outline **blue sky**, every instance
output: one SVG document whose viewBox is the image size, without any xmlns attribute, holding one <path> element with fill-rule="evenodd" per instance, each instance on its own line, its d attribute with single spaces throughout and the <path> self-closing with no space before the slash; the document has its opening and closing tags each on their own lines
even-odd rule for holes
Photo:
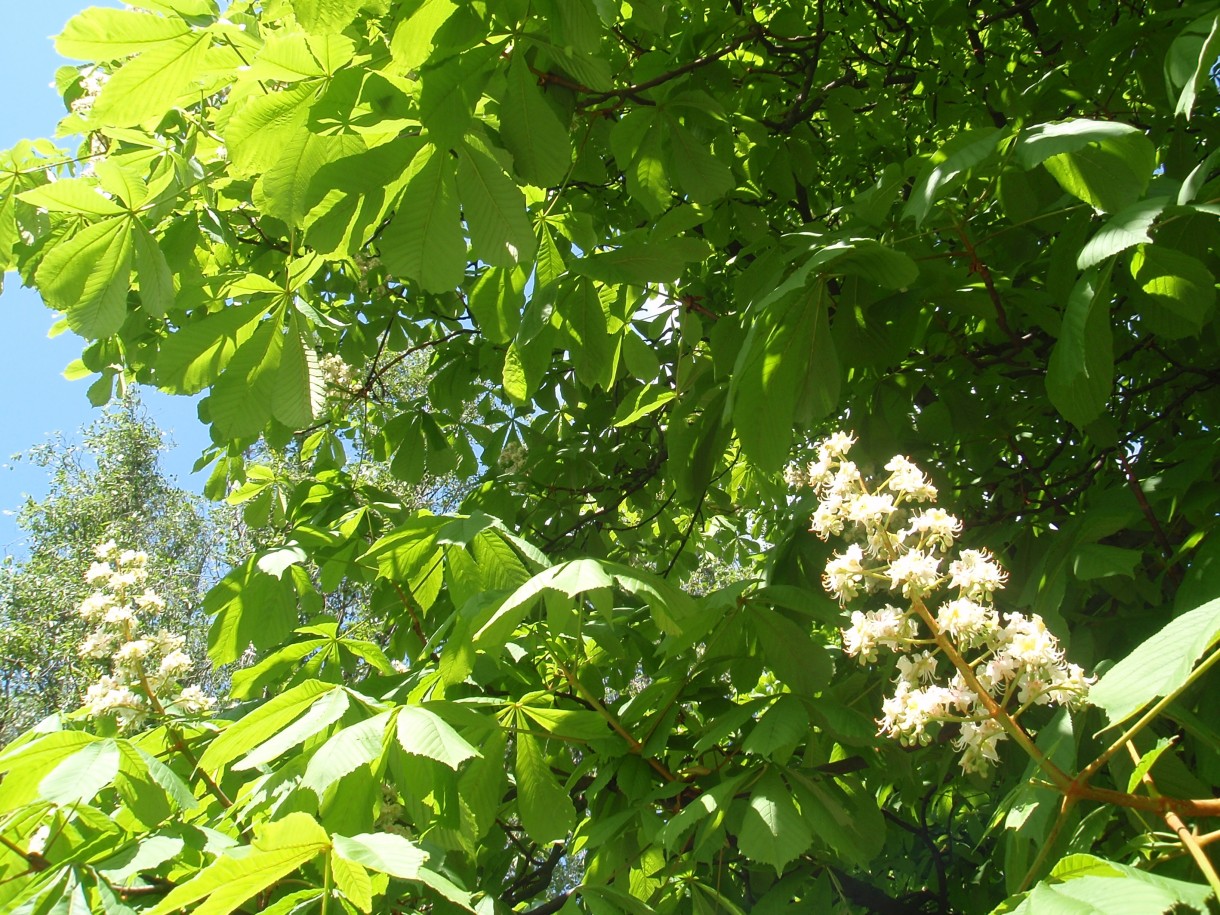
<svg viewBox="0 0 1220 915">
<path fill-rule="evenodd" d="M 9 460 L 9 456 L 45 439 L 58 430 L 71 435 L 98 415 L 85 396 L 89 381 L 67 382 L 62 375 L 63 369 L 81 354 L 82 341 L 70 332 L 49 340 L 47 333 L 56 318 L 34 291 L 22 288 L 19 277 L 11 272 L 5 276 L 0 309 L 7 358 L 0 360 L 0 513 L 0 552 L 19 554 L 23 549 L 12 514 L 27 493 L 36 497 L 46 492 L 45 474 L 37 468 Z M 55 54 L 51 39 L 71 16 L 87 6 L 119 6 L 118 0 L 39 0 L 33 3 L 13 4 L 5 14 L 0 40 L 0 148 L 8 148 L 23 137 L 50 136 L 63 112 L 62 103 L 50 85 L 56 68 L 66 62 Z M 207 440 L 206 430 L 197 422 L 194 403 L 186 398 L 170 398 L 145 390 L 141 395 L 151 415 L 179 446 L 165 460 L 166 469 L 187 489 L 200 490 L 203 476 L 190 477 L 190 469 Z"/>
</svg>

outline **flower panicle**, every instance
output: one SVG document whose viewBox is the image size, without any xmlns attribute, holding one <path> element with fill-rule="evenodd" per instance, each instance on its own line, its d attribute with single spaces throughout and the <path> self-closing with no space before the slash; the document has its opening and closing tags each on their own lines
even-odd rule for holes
<svg viewBox="0 0 1220 915">
<path fill-rule="evenodd" d="M 121 731 L 137 729 L 152 713 L 199 717 L 211 711 L 216 701 L 197 686 L 179 683 L 195 668 L 192 658 L 184 651 L 185 637 L 163 628 L 151 635 L 140 635 L 145 615 L 159 615 L 167 608 L 164 599 L 146 586 L 148 557 L 143 551 L 121 550 L 113 539 L 94 548 L 95 560 L 84 575 L 87 582 L 98 587 L 78 606 L 81 618 L 95 626 L 78 649 L 83 656 L 109 662 L 112 670 L 87 688 L 84 698 L 85 712 L 94 719 L 112 717 Z"/>
<path fill-rule="evenodd" d="M 785 475 L 791 484 L 810 487 L 819 500 L 811 518 L 811 530 L 822 539 L 844 538 L 848 544 L 828 560 L 821 582 L 843 607 L 882 592 L 903 599 L 905 609 L 890 602 L 875 610 L 853 609 L 841 634 L 844 652 L 864 664 L 878 663 L 882 649 L 899 656 L 893 694 L 884 701 L 878 731 L 907 745 L 927 745 L 944 722 L 960 727 L 954 743 L 965 771 L 987 773 L 998 759 L 997 744 L 1008 735 L 990 709 L 998 708 L 1015 718 L 1034 705 L 1082 705 L 1094 679 L 1066 660 L 1058 641 L 1039 616 L 999 612 L 992 601 L 1007 582 L 1007 573 L 986 549 L 954 549 L 964 528 L 960 520 L 934 504 L 939 493 L 922 469 L 907 457 L 899 454 L 884 465 L 886 475 L 872 485 L 849 455 L 856 439 L 852 433 L 836 432 L 816 446 L 816 459 L 806 467 L 791 466 Z M 938 659 L 944 654 L 939 639 L 948 639 L 971 676 L 957 669 L 948 681 L 938 680 Z M 927 607 L 935 630 L 925 635 L 916 606 Z M 975 691 L 977 685 L 988 694 L 986 700 Z"/>
</svg>

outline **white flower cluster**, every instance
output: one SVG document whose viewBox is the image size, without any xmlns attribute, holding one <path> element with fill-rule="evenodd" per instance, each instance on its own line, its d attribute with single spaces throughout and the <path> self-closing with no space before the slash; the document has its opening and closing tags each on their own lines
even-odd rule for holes
<svg viewBox="0 0 1220 915">
<path fill-rule="evenodd" d="M 96 718 L 113 715 L 120 729 L 132 729 L 139 726 L 150 712 L 174 712 L 184 715 L 200 715 L 210 710 L 216 701 L 196 686 L 180 687 L 178 681 L 192 670 L 193 661 L 183 649 L 184 637 L 162 629 L 154 635 L 140 635 L 140 613 L 159 613 L 166 608 L 162 598 L 144 586 L 147 578 L 147 554 L 131 550 L 120 550 L 112 540 L 95 549 L 96 559 L 85 574 L 86 581 L 99 587 L 80 604 L 79 613 L 84 620 L 96 626 L 81 645 L 81 655 L 111 661 L 113 675 L 104 675 L 87 689 L 84 703 L 89 715 Z"/>
<path fill-rule="evenodd" d="M 321 376 L 328 389 L 335 389 L 345 395 L 350 395 L 358 390 L 362 386 L 352 367 L 348 364 L 338 354 L 330 354 L 321 357 L 318 361 L 318 365 Z"/>
<path fill-rule="evenodd" d="M 496 462 L 506 473 L 513 474 L 519 473 L 527 462 L 527 452 L 525 446 L 515 440 L 509 440 L 504 445 Z"/>
<path fill-rule="evenodd" d="M 899 655 L 894 694 L 884 702 L 879 731 L 908 745 L 929 743 L 942 722 L 961 725 L 955 744 L 966 772 L 985 772 L 998 758 L 995 746 L 1007 733 L 973 685 L 980 687 L 998 708 L 1015 719 L 1032 705 L 1081 704 L 1092 681 L 1079 666 L 1067 663 L 1058 642 L 1039 616 L 998 612 L 991 601 L 1008 576 L 987 551 L 965 549 L 949 557 L 963 525 L 945 510 L 925 506 L 936 501 L 937 491 L 919 467 L 902 455 L 884 465 L 888 475 L 872 490 L 855 464 L 846 458 L 856 439 L 838 432 L 817 446 L 817 460 L 804 471 L 789 469 L 787 480 L 812 487 L 820 500 L 812 518 L 812 530 L 825 540 L 834 535 L 848 538 L 849 545 L 827 562 L 823 586 L 843 604 L 880 592 L 905 599 L 905 609 L 888 602 L 876 610 L 854 610 L 842 635 L 844 651 L 864 664 L 877 661 L 881 647 Z M 943 639 L 948 641 L 971 676 L 958 669 L 947 682 L 938 682 L 938 660 L 945 656 Z M 928 608 L 940 590 L 949 591 L 933 613 L 936 632 L 924 633 L 917 607 Z"/>
<path fill-rule="evenodd" d="M 109 78 L 110 74 L 99 67 L 94 66 L 82 69 L 80 79 L 82 94 L 71 103 L 70 110 L 81 117 L 87 117 L 95 102 Z"/>
</svg>

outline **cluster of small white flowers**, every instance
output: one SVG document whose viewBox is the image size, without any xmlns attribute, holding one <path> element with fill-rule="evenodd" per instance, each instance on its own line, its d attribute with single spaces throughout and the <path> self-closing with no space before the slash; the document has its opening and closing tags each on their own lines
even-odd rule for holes
<svg viewBox="0 0 1220 915">
<path fill-rule="evenodd" d="M 497 463 L 505 472 L 512 474 L 518 473 L 525 466 L 527 455 L 525 446 L 514 440 L 506 442 L 500 453 Z"/>
<path fill-rule="evenodd" d="M 964 549 L 949 557 L 963 525 L 943 509 L 923 506 L 936 501 L 937 491 L 917 465 L 901 454 L 884 465 L 888 475 L 871 490 L 856 464 L 846 459 L 856 439 L 848 433 L 836 433 L 817 446 L 817 458 L 806 470 L 788 469 L 786 480 L 812 487 L 819 499 L 810 527 L 822 540 L 841 535 L 851 542 L 827 562 L 822 585 L 843 604 L 883 591 L 907 600 L 906 610 L 887 603 L 878 610 L 854 610 L 842 635 L 844 651 L 864 664 L 877 662 L 881 647 L 899 655 L 894 693 L 884 702 L 878 731 L 907 745 L 929 744 L 941 723 L 956 722 L 961 729 L 954 743 L 965 771 L 985 773 L 998 758 L 996 746 L 1007 734 L 959 669 L 947 682 L 937 682 L 938 633 L 922 634 L 916 605 L 927 606 L 941 589 L 951 591 L 933 613 L 937 629 L 951 640 L 979 686 L 998 707 L 1015 718 L 1032 705 L 1081 704 L 1092 681 L 1079 666 L 1067 663 L 1057 640 L 1038 615 L 1000 614 L 992 604 L 995 592 L 1003 588 L 1008 575 L 985 550 Z"/>
<path fill-rule="evenodd" d="M 158 614 L 166 608 L 162 597 L 144 587 L 147 577 L 147 554 L 131 550 L 120 551 L 113 540 L 96 547 L 96 560 L 85 574 L 86 581 L 99 589 L 84 599 L 79 608 L 80 617 L 96 626 L 80 646 L 82 656 L 110 660 L 114 675 L 104 675 L 86 690 L 84 705 L 91 717 L 113 716 L 120 730 L 137 728 L 152 710 L 174 711 L 185 716 L 207 713 L 216 702 L 196 686 L 179 687 L 178 681 L 193 668 L 192 658 L 183 650 L 185 639 L 164 629 L 152 635 L 140 635 L 140 613 Z"/>
<path fill-rule="evenodd" d="M 74 113 L 84 118 L 88 115 L 101 91 L 111 75 L 99 67 L 94 66 L 82 71 L 80 81 L 82 94 L 71 103 L 70 110 Z"/>
<path fill-rule="evenodd" d="M 321 357 L 318 361 L 319 371 L 327 389 L 327 398 L 337 403 L 351 396 L 361 389 L 361 383 L 352 367 L 336 354 L 330 354 Z"/>
</svg>

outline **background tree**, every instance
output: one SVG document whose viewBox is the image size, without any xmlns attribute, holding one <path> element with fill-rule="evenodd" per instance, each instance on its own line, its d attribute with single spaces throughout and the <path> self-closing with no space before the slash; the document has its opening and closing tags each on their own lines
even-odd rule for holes
<svg viewBox="0 0 1220 915">
<path fill-rule="evenodd" d="M 87 10 L 58 37 L 60 51 L 91 63 L 58 74 L 69 114 L 59 129 L 87 138 L 75 156 L 44 143 L 16 147 L 0 166 L 0 254 L 89 342 L 82 359 L 102 400 L 118 377 L 196 394 L 213 435 L 211 495 L 246 494 L 267 539 L 208 595 L 211 660 L 231 664 L 252 642 L 263 654 L 219 722 L 166 720 L 176 738 L 43 735 L 15 750 L 0 798 L 26 830 L 75 825 L 58 786 L 90 760 L 148 740 L 195 793 L 166 799 L 242 846 L 143 866 L 131 893 L 95 868 L 69 868 L 77 842 L 45 849 L 56 869 L 13 849 L 8 899 L 64 891 L 169 911 L 209 897 L 208 908 L 480 906 L 484 911 L 987 911 L 1042 879 L 1026 908 L 1072 892 L 1122 908 L 1203 904 L 1198 875 L 1220 882 L 1185 825 L 1168 844 L 1149 813 L 1206 821 L 1220 773 L 1216 712 L 1205 700 L 1216 638 L 1216 402 L 1214 82 L 1220 6 L 1087 2 L 650 3 L 320 0 L 141 0 L 132 11 Z M 1003 609 L 1040 617 L 1088 667 L 1126 658 L 1093 709 L 1037 719 L 1042 773 L 1082 772 L 1034 784 L 1020 755 L 983 774 L 960 772 L 953 728 L 910 748 L 875 733 L 890 677 L 839 653 L 846 621 L 820 582 L 832 549 L 808 530 L 816 499 L 791 487 L 827 431 L 856 430 L 853 458 L 869 478 L 897 452 L 917 458 L 968 526 L 962 543 L 1002 554 L 1011 572 Z M 341 588 L 365 592 L 388 638 L 358 639 L 332 619 L 301 630 Z M 470 485 L 457 516 L 420 513 L 399 487 L 452 471 Z M 150 815 L 106 841 L 203 847 L 182 825 Z M 708 552 L 743 578 L 696 597 L 675 587 Z M 360 410 L 327 409 L 321 365 L 346 365 Z M 1098 732 L 1166 696 L 1132 734 L 1129 763 Z M 284 477 L 249 458 L 257 441 L 298 454 L 303 475 Z M 422 355 L 428 385 L 381 395 L 386 374 Z M 88 810 L 131 804 L 98 767 Z M 396 482 L 367 478 L 345 449 L 355 440 Z M 1165 624 L 1165 661 L 1136 648 Z M 552 886 L 560 862 L 580 871 L 579 885 Z"/>
<path fill-rule="evenodd" d="M 166 447 L 165 437 L 142 409 L 138 396 L 133 392 L 81 432 L 79 443 L 59 436 L 18 457 L 48 470 L 49 488 L 44 499 L 28 499 L 16 517 L 28 549 L 23 557 L 6 556 L 0 571 L 0 672 L 0 735 L 6 741 L 49 714 L 77 709 L 86 684 L 96 677 L 96 662 L 79 654 L 88 627 L 77 612 L 81 601 L 92 589 L 83 578 L 96 546 L 112 539 L 123 548 L 147 551 L 154 570 L 148 584 L 167 601 L 166 610 L 152 624 L 187 633 L 196 658 L 205 659 L 207 622 L 201 611 L 202 596 L 227 569 L 239 547 L 230 517 L 166 478 L 158 463 Z M 206 664 L 195 671 L 195 677 L 205 674 Z"/>
</svg>

